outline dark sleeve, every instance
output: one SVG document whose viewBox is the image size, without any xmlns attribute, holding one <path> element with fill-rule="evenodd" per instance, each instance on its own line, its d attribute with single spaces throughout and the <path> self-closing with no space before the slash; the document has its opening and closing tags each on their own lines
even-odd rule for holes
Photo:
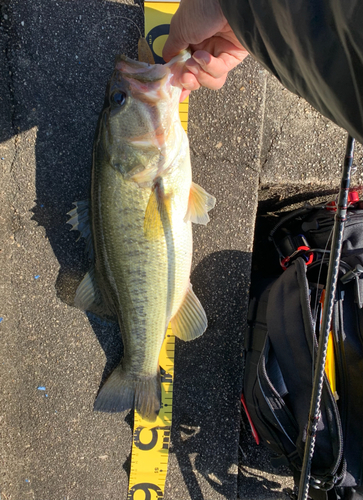
<svg viewBox="0 0 363 500">
<path fill-rule="evenodd" d="M 243 45 L 257 61 L 277 77 L 286 88 L 307 100 L 314 108 L 346 130 L 363 144 L 363 0 L 220 0 L 221 7 L 234 32 Z"/>
</svg>

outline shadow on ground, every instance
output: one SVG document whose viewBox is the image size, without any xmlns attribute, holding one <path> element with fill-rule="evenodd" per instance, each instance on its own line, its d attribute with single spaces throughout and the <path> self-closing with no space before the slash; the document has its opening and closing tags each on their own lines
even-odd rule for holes
<svg viewBox="0 0 363 500">
<path fill-rule="evenodd" d="M 241 313 L 246 299 L 246 284 L 241 281 L 241 276 L 250 260 L 250 255 L 244 252 L 234 251 L 223 251 L 213 253 L 203 259 L 193 272 L 191 278 L 193 289 L 201 301 L 208 317 L 208 329 L 202 337 L 193 342 L 185 343 L 177 340 L 174 385 L 176 398 L 173 403 L 172 454 L 175 454 L 184 481 L 193 500 L 202 500 L 207 497 L 199 479 L 203 477 L 210 486 L 224 498 L 232 498 L 231 492 L 236 486 L 237 447 L 231 447 L 231 443 L 238 443 L 239 429 L 239 396 L 241 384 L 241 336 L 245 319 Z"/>
<path fill-rule="evenodd" d="M 45 228 L 47 237 L 60 266 L 59 274 L 55 285 L 58 297 L 65 303 L 72 305 L 76 289 L 88 268 L 88 262 L 84 252 L 84 242 L 76 243 L 79 236 L 78 232 L 71 233 L 67 213 L 73 206 L 73 202 L 89 198 L 93 138 L 99 113 L 102 107 L 107 81 L 112 73 L 116 54 L 124 53 L 131 57 L 137 58 L 138 25 L 143 30 L 143 11 L 139 5 L 125 5 L 113 2 L 60 1 L 56 2 L 26 0 L 22 6 L 22 18 L 26 19 L 23 25 L 17 23 L 16 8 L 12 15 L 9 30 L 11 35 L 19 40 L 8 56 L 16 68 L 10 82 L 14 100 L 13 128 L 19 133 L 28 128 L 37 127 L 37 136 L 35 148 L 36 160 L 36 195 L 33 219 Z M 122 353 L 117 326 L 106 323 L 91 315 L 87 315 L 107 359 L 102 381 L 106 378 L 121 358 Z M 17 68 L 23 68 L 27 75 L 26 86 L 22 85 L 23 73 Z"/>
</svg>

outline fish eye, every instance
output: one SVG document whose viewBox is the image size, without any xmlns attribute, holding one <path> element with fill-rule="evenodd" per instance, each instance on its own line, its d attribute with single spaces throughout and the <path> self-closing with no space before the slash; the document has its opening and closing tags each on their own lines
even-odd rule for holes
<svg viewBox="0 0 363 500">
<path fill-rule="evenodd" d="M 115 92 L 112 96 L 112 102 L 118 106 L 121 106 L 125 104 L 126 100 L 126 93 L 122 92 Z"/>
</svg>

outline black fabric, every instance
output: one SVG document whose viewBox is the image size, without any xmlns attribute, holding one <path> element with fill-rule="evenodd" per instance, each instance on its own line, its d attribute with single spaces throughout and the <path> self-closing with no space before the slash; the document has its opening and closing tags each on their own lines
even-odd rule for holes
<svg viewBox="0 0 363 500">
<path fill-rule="evenodd" d="M 280 258 L 285 262 L 287 256 L 284 252 L 287 235 L 291 243 L 292 258 L 288 261 L 289 267 L 278 277 L 262 284 L 252 281 L 251 298 L 248 319 L 249 326 L 244 355 L 245 366 L 243 392 L 250 417 L 261 439 L 276 456 L 271 459 L 273 464 L 289 464 L 297 486 L 299 481 L 312 391 L 314 366 L 316 361 L 319 324 L 322 312 L 321 299 L 326 280 L 329 260 L 323 249 L 329 247 L 334 215 L 330 205 L 324 204 L 285 214 L 269 234 Z M 314 454 L 312 463 L 309 496 L 313 500 L 362 500 L 363 465 L 363 310 L 357 300 L 357 283 L 363 283 L 363 275 L 359 266 L 363 264 L 363 212 L 360 201 L 350 205 L 343 240 L 343 249 L 339 269 L 339 277 L 333 310 L 332 331 L 333 335 L 336 383 L 333 394 L 325 376 Z M 297 253 L 294 244 L 297 235 L 306 239 L 312 250 Z"/>
<path fill-rule="evenodd" d="M 308 419 L 313 382 L 313 373 L 311 369 L 317 350 L 310 309 L 308 284 L 306 278 L 306 267 L 303 259 L 298 258 L 273 285 L 269 296 L 267 312 L 267 323 L 269 339 L 274 350 L 289 393 L 292 412 L 297 421 L 299 432 L 296 444 L 301 460 L 303 456 L 306 436 L 306 426 Z M 314 475 L 324 477 L 335 473 L 340 460 L 341 442 L 338 411 L 334 400 L 325 381 L 322 395 L 321 416 L 318 426 L 315 451 L 312 464 Z"/>
<path fill-rule="evenodd" d="M 304 98 L 321 113 L 348 131 L 355 138 L 363 144 L 363 2 L 359 0 L 220 0 L 221 7 L 236 36 L 253 57 L 280 80 L 287 89 Z"/>
<path fill-rule="evenodd" d="M 338 402 L 341 414 L 343 425 L 344 446 L 347 451 L 346 456 L 346 462 L 347 472 L 345 481 L 345 485 L 350 486 L 363 483 L 363 425 L 362 421 L 363 413 L 363 395 L 362 386 L 363 382 L 362 378 L 363 368 L 363 345 L 361 339 L 357 334 L 360 329 L 358 316 L 363 312 L 355 306 L 354 299 L 354 290 L 350 287 L 346 286 L 343 291 L 340 285 L 337 292 L 342 295 L 338 310 L 338 327 L 334 330 L 339 333 L 338 341 L 344 352 L 344 360 L 350 360 L 342 364 L 341 370 L 345 376 L 340 378 L 342 381 L 337 390 L 341 398 Z"/>
<path fill-rule="evenodd" d="M 329 250 L 331 246 L 331 240 L 330 236 L 334 223 L 335 211 L 329 211 L 323 208 L 319 209 L 313 208 L 310 214 L 302 219 L 300 229 L 304 234 L 311 248 L 326 248 Z M 342 250 L 342 259 L 353 268 L 358 264 L 363 265 L 363 234 L 361 230 L 362 225 L 363 213 L 363 209 L 352 209 L 347 211 L 347 219 L 344 230 L 344 238 Z"/>
<path fill-rule="evenodd" d="M 284 257 L 291 255 L 297 250 L 300 243 L 297 243 L 297 239 L 303 235 L 306 245 L 313 249 L 330 250 L 331 246 L 331 237 L 334 221 L 335 211 L 326 209 L 324 205 L 320 206 L 311 206 L 305 207 L 304 212 L 300 209 L 291 212 L 284 216 L 270 233 L 275 244 L 279 249 L 280 254 Z M 362 229 L 363 209 L 352 206 L 347 212 L 347 219 L 345 225 L 341 257 L 343 261 L 347 266 L 346 273 L 349 269 L 353 269 L 358 265 L 363 266 L 363 233 Z M 355 284 L 356 292 L 355 302 L 362 308 L 363 302 L 363 273 L 357 279 Z"/>
</svg>

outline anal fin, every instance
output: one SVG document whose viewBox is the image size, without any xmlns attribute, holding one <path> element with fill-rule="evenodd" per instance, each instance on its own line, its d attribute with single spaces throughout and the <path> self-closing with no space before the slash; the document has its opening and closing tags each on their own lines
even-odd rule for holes
<svg viewBox="0 0 363 500">
<path fill-rule="evenodd" d="M 199 337 L 204 333 L 207 327 L 207 320 L 205 312 L 200 302 L 192 290 L 192 285 L 190 285 L 186 295 L 184 301 L 178 311 L 171 320 L 171 325 L 173 334 L 184 341 L 189 341 Z"/>
<path fill-rule="evenodd" d="M 216 201 L 215 197 L 209 194 L 201 187 L 197 183 L 192 182 L 189 196 L 188 209 L 186 215 L 184 219 L 185 222 L 189 221 L 205 225 L 209 222 L 208 210 L 209 211 L 214 208 Z"/>
</svg>

